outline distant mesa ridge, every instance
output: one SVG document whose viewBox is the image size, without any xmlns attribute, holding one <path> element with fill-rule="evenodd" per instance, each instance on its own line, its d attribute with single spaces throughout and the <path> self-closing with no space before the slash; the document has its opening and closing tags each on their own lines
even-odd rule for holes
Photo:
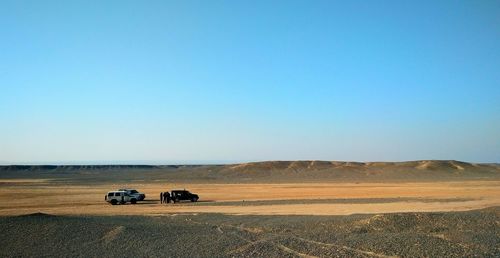
<svg viewBox="0 0 500 258">
<path fill-rule="evenodd" d="M 270 161 L 220 165 L 22 165 L 0 166 L 0 177 L 7 178 L 16 178 L 16 177 L 53 179 L 80 182 L 94 181 L 111 182 L 125 178 L 140 180 L 150 180 L 184 182 L 192 182 L 196 181 L 205 182 L 276 182 L 343 181 L 347 182 L 374 181 L 382 182 L 391 181 L 477 180 L 500 180 L 500 164 L 489 164 L 471 163 L 452 160 L 428 160 L 397 162 L 364 162 L 311 160 L 309 161 Z"/>
<path fill-rule="evenodd" d="M 201 167 L 218 167 L 225 169 L 236 171 L 255 170 L 316 170 L 334 170 L 338 169 L 347 170 L 396 169 L 437 170 L 454 170 L 461 171 L 481 168 L 500 169 L 500 164 L 494 163 L 471 163 L 453 160 L 427 160 L 396 162 L 363 162 L 341 161 L 327 161 L 315 160 L 305 161 L 268 161 L 221 165 L 10 165 L 0 166 L 0 171 L 47 170 L 108 170 L 131 169 L 161 169 L 168 168 L 173 169 L 178 168 Z"/>
<path fill-rule="evenodd" d="M 0 171 L 13 171 L 36 170 L 92 170 L 96 170 L 117 169 L 151 169 L 161 167 L 179 167 L 176 165 L 161 166 L 149 165 L 8 165 L 4 166 L 0 166 Z"/>
</svg>

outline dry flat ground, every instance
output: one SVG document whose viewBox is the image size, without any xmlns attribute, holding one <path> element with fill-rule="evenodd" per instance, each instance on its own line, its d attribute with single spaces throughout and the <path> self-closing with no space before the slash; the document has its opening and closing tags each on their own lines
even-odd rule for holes
<svg viewBox="0 0 500 258">
<path fill-rule="evenodd" d="M 4 179 L 0 181 L 0 215 L 19 215 L 40 212 L 58 215 L 153 215 L 177 213 L 210 213 L 266 215 L 343 215 L 359 213 L 385 213 L 431 211 L 458 211 L 500 206 L 500 181 L 478 181 L 423 183 L 301 183 L 265 184 L 185 184 L 144 182 L 128 185 L 146 193 L 146 201 L 133 205 L 122 205 L 112 206 L 103 201 L 106 191 L 128 186 L 119 184 L 65 185 L 46 180 Z M 185 188 L 200 195 L 201 199 L 198 203 L 183 203 L 164 205 L 159 204 L 159 192 L 177 188 Z"/>
</svg>

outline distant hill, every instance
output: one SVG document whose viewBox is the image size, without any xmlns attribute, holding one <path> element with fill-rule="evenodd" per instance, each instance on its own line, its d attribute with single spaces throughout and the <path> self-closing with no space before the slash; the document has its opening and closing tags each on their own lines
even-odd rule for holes
<svg viewBox="0 0 500 258">
<path fill-rule="evenodd" d="M 37 166 L 25 166 L 21 165 L 5 166 L 0 166 L 0 178 L 17 178 L 21 177 L 32 178 L 54 178 L 71 181 L 94 180 L 159 180 L 237 182 L 251 182 L 256 181 L 265 182 L 342 181 L 384 181 L 388 180 L 409 181 L 488 179 L 500 179 L 500 164 L 486 164 L 470 163 L 452 160 L 423 160 L 421 161 L 395 162 L 354 162 L 332 161 L 270 161 L 223 165 L 165 165 L 161 166 L 149 165 L 73 165 L 53 166 L 49 165 Z"/>
<path fill-rule="evenodd" d="M 351 162 L 329 161 L 277 161 L 246 163 L 229 166 L 224 167 L 221 172 L 228 176 L 233 176 L 237 175 L 241 177 L 250 176 L 255 177 L 259 176 L 270 177 L 274 177 L 278 176 L 289 177 L 327 179 L 364 179 L 368 178 L 409 179 L 456 178 L 487 178 L 500 176 L 500 164 L 480 164 L 449 160 L 424 160 L 422 161 L 394 162 Z"/>
</svg>

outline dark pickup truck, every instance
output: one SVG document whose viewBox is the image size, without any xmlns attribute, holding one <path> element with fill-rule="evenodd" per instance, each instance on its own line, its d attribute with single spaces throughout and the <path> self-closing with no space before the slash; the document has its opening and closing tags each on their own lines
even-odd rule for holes
<svg viewBox="0 0 500 258">
<path fill-rule="evenodd" d="M 199 198 L 200 197 L 196 194 L 190 193 L 189 191 L 185 190 L 172 190 L 171 192 L 172 196 L 171 197 L 174 203 L 178 202 L 182 200 L 189 200 L 192 202 L 197 202 Z"/>
</svg>

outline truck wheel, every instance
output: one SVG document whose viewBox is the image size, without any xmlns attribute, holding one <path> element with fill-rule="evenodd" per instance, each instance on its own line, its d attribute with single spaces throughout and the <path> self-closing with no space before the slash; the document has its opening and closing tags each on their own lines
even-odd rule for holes
<svg viewBox="0 0 500 258">
<path fill-rule="evenodd" d="M 198 198 L 194 197 L 191 199 L 191 202 L 197 202 Z"/>
<path fill-rule="evenodd" d="M 112 201 L 111 199 L 111 204 L 114 205 L 115 205 L 117 204 L 117 200 L 113 199 Z"/>
<path fill-rule="evenodd" d="M 180 201 L 178 200 L 180 199 L 176 198 L 174 199 L 174 203 L 176 203 Z"/>
<path fill-rule="evenodd" d="M 135 199 L 131 199 L 130 203 L 131 201 L 131 204 L 136 204 L 137 202 L 137 200 Z"/>
</svg>

